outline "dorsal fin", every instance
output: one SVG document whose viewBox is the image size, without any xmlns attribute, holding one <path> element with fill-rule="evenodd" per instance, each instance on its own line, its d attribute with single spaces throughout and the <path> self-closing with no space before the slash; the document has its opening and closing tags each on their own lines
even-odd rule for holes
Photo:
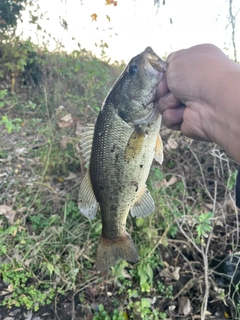
<svg viewBox="0 0 240 320">
<path fill-rule="evenodd" d="M 94 131 L 95 126 L 91 124 L 87 124 L 87 125 L 88 126 L 83 128 L 83 132 L 80 137 L 81 140 L 80 141 L 79 145 L 81 150 L 83 154 L 83 156 L 87 166 L 89 165 L 91 153 L 92 143 L 93 139 Z"/>
</svg>

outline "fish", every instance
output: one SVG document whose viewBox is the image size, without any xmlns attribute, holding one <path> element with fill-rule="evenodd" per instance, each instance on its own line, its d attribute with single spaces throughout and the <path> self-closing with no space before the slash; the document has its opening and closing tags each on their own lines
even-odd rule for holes
<svg viewBox="0 0 240 320">
<path fill-rule="evenodd" d="M 153 51 L 151 47 L 147 47 L 143 52 L 132 58 L 110 90 L 103 103 L 97 118 L 95 125 L 89 125 L 84 129 L 81 137 L 80 146 L 88 168 L 80 186 L 78 198 L 78 206 L 81 213 L 89 219 L 94 219 L 99 207 L 102 221 L 102 232 L 97 251 L 96 262 L 96 269 L 100 271 L 108 270 L 112 266 L 120 259 L 135 262 L 139 259 L 137 250 L 130 235 L 126 232 L 126 221 L 129 213 L 136 218 L 148 216 L 155 210 L 154 202 L 146 186 L 146 182 L 154 158 L 161 164 L 163 160 L 163 144 L 160 136 L 161 116 L 155 103 L 157 87 L 166 69 L 166 63 Z"/>
</svg>

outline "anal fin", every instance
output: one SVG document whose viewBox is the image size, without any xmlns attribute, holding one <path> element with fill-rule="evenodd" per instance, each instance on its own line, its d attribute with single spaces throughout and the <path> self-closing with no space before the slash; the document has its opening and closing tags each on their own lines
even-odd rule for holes
<svg viewBox="0 0 240 320">
<path fill-rule="evenodd" d="M 92 188 L 92 185 L 90 180 L 89 169 L 88 169 L 81 183 L 78 198 L 78 207 L 81 213 L 86 217 L 90 219 L 94 219 L 95 216 L 98 208 L 98 204 Z"/>
<path fill-rule="evenodd" d="M 133 218 L 134 217 L 138 218 L 140 217 L 144 217 L 149 215 L 155 210 L 154 201 L 152 198 L 150 193 L 146 187 L 144 187 L 136 202 L 135 202 L 133 207 L 131 208 L 130 212 Z"/>
</svg>

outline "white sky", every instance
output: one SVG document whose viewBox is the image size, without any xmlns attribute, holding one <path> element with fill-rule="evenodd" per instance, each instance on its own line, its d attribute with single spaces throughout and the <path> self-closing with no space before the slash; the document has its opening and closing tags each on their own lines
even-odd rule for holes
<svg viewBox="0 0 240 320">
<path fill-rule="evenodd" d="M 166 4 L 162 6 L 162 0 L 160 0 L 160 9 L 153 5 L 154 0 L 118 0 L 117 6 L 110 5 L 106 7 L 105 0 L 65 0 L 61 2 L 60 0 L 39 0 L 38 2 L 48 21 L 39 23 L 51 34 L 62 41 L 67 51 L 71 51 L 77 48 L 77 40 L 81 45 L 81 47 L 91 51 L 98 56 L 100 56 L 100 48 L 95 46 L 95 43 L 100 44 L 102 40 L 107 43 L 109 47 L 106 51 L 107 55 L 114 60 L 128 60 L 143 50 L 150 45 L 158 55 L 163 56 L 173 51 L 201 43 L 209 42 L 218 46 L 223 50 L 231 57 L 233 57 L 233 51 L 231 43 L 231 27 L 226 28 L 228 21 L 228 0 L 165 0 Z M 239 31 L 240 27 L 240 13 L 236 21 L 236 33 L 235 38 L 240 53 Z M 59 21 L 59 16 L 63 17 L 69 24 L 68 32 L 63 30 L 60 26 Z M 29 34 L 32 27 L 27 24 L 27 19 L 25 16 L 24 30 L 25 34 Z M 92 21 L 91 16 L 95 12 L 98 16 L 97 21 Z M 49 49 L 54 49 L 55 45 L 53 42 Z M 110 23 L 105 15 L 110 16 L 111 20 Z M 239 8 L 235 5 L 234 12 Z M 233 4 L 240 1 L 233 0 Z M 172 17 L 173 24 L 169 24 Z M 75 42 L 72 37 L 76 38 Z"/>
</svg>

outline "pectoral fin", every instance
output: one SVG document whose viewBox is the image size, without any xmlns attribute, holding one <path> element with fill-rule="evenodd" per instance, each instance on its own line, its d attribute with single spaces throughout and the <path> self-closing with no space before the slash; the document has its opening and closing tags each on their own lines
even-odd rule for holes
<svg viewBox="0 0 240 320">
<path fill-rule="evenodd" d="M 81 150 L 83 154 L 84 159 L 86 163 L 86 165 L 89 165 L 91 153 L 92 143 L 94 132 L 95 125 L 88 124 L 88 126 L 84 128 L 83 129 L 84 132 L 81 134 L 80 147 Z"/>
<path fill-rule="evenodd" d="M 158 135 L 157 138 L 156 142 L 155 151 L 154 157 L 157 162 L 159 162 L 159 164 L 162 164 L 164 156 L 163 155 L 163 145 L 162 140 L 160 135 Z"/>
<path fill-rule="evenodd" d="M 98 204 L 95 197 L 92 187 L 91 181 L 90 180 L 89 169 L 88 169 L 81 183 L 80 188 L 78 199 L 78 207 L 81 213 L 86 217 L 90 219 L 94 219 L 95 216 L 98 208 Z"/>
<path fill-rule="evenodd" d="M 144 217 L 151 214 L 154 210 L 155 209 L 154 202 L 147 188 L 144 187 L 141 194 L 140 193 L 139 197 L 132 208 L 131 208 L 130 212 L 133 218 L 134 217 L 138 218 L 140 217 Z"/>
<path fill-rule="evenodd" d="M 135 130 L 131 135 L 127 143 L 124 154 L 125 158 L 125 159 L 130 161 L 137 157 L 140 153 L 141 153 L 144 140 L 144 133 L 140 128 L 139 130 Z"/>
</svg>

